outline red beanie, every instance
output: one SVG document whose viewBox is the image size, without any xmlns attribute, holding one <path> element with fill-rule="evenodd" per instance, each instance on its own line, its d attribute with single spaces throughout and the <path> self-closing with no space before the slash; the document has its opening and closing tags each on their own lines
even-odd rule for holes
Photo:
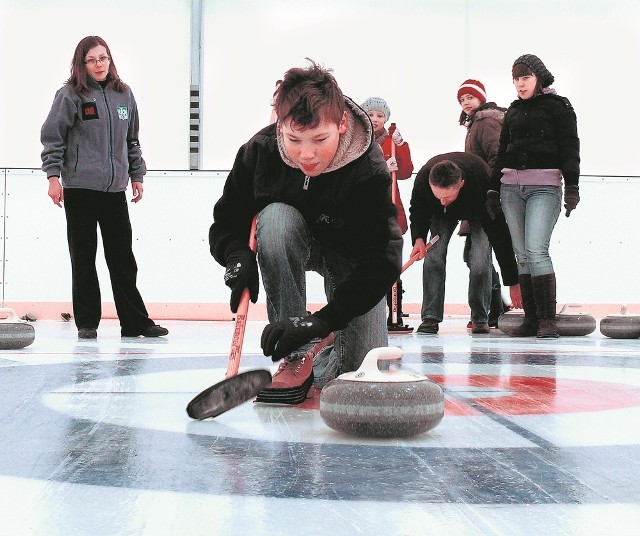
<svg viewBox="0 0 640 536">
<path fill-rule="evenodd" d="M 480 100 L 482 105 L 487 101 L 487 97 L 486 92 L 484 85 L 480 82 L 472 79 L 468 79 L 463 82 L 460 87 L 457 93 L 457 97 L 458 103 L 461 96 L 466 94 L 470 94 Z"/>
</svg>

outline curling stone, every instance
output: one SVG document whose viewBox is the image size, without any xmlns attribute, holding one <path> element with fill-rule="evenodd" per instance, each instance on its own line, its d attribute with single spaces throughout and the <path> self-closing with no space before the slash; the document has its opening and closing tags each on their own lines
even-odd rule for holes
<svg viewBox="0 0 640 536">
<path fill-rule="evenodd" d="M 588 335 L 594 332 L 596 328 L 596 321 L 594 317 L 587 313 L 571 313 L 565 312 L 568 307 L 578 307 L 581 305 L 564 305 L 559 313 L 556 314 L 557 330 L 559 336 L 583 336 Z M 501 315 L 498 319 L 498 328 L 504 333 L 508 335 L 512 335 L 515 329 L 521 326 L 524 320 L 524 313 L 518 313 L 510 311 Z"/>
<path fill-rule="evenodd" d="M 25 347 L 33 343 L 35 336 L 35 330 L 33 326 L 19 318 L 12 308 L 0 308 L 0 349 L 16 349 Z"/>
<path fill-rule="evenodd" d="M 357 436 L 382 438 L 395 437 L 407 437 L 425 432 L 437 426 L 444 416 L 444 394 L 441 388 L 425 376 L 413 372 L 400 370 L 382 371 L 378 369 L 378 360 L 400 359 L 403 351 L 394 347 L 381 347 L 370 350 L 365 357 L 361 366 L 357 371 L 343 374 L 328 383 L 321 392 L 320 405 L 320 415 L 328 426 L 338 431 Z"/>
<path fill-rule="evenodd" d="M 607 316 L 600 321 L 600 332 L 607 337 L 618 339 L 634 339 L 640 337 L 640 316 L 636 315 L 628 314 L 627 305 L 621 306 L 621 313 Z"/>
</svg>

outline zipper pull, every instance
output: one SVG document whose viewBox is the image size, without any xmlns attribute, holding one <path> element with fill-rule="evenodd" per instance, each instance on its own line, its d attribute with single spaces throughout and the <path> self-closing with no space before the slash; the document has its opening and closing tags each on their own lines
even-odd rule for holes
<svg viewBox="0 0 640 536">
<path fill-rule="evenodd" d="M 308 190 L 310 179 L 310 177 L 309 176 L 305 176 L 304 182 L 303 185 L 303 190 Z"/>
</svg>

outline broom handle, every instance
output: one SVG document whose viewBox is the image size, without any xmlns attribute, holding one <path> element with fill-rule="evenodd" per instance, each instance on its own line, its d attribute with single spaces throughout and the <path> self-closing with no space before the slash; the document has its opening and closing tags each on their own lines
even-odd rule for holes
<svg viewBox="0 0 640 536">
<path fill-rule="evenodd" d="M 415 254 L 414 256 L 410 257 L 410 259 L 403 265 L 401 270 L 401 274 L 415 262 L 419 258 L 419 254 Z M 426 252 L 428 252 L 431 247 L 439 240 L 439 235 L 434 235 L 431 239 L 426 245 Z"/>
<path fill-rule="evenodd" d="M 249 288 L 245 288 L 241 296 L 236 315 L 235 325 L 228 362 L 228 365 L 225 378 L 229 378 L 237 375 L 239 368 L 242 349 L 247 320 L 247 316 L 250 298 Z M 257 248 L 256 234 L 257 222 L 257 214 L 253 219 L 250 230 L 249 245 L 250 250 L 255 253 Z"/>
<path fill-rule="evenodd" d="M 391 319 L 393 324 L 398 324 L 398 284 L 396 280 L 393 285 L 391 290 L 392 294 L 391 305 Z M 397 180 L 396 171 L 391 171 L 392 185 L 392 201 L 395 207 L 397 204 Z M 391 158 L 395 158 L 396 150 L 394 141 L 391 139 Z M 394 132 L 396 127 L 395 123 L 391 123 L 389 131 L 390 131 L 390 139 L 393 128 Z"/>
</svg>

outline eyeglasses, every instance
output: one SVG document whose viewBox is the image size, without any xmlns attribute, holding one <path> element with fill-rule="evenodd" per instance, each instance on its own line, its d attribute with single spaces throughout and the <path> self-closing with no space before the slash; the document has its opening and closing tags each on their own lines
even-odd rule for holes
<svg viewBox="0 0 640 536">
<path fill-rule="evenodd" d="M 90 58 L 84 62 L 85 64 L 93 66 L 99 63 L 104 65 L 106 63 L 110 61 L 110 58 L 107 56 L 101 56 L 98 58 Z"/>
</svg>

